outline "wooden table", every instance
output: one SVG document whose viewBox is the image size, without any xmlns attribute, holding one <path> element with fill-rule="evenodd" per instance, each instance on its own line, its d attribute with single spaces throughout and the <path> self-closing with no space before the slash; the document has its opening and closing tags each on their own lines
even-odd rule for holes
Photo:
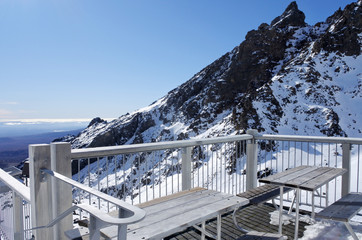
<svg viewBox="0 0 362 240">
<path fill-rule="evenodd" d="M 320 187 L 326 184 L 330 181 L 339 176 L 343 174 L 348 171 L 346 169 L 338 168 L 327 167 L 307 166 L 301 166 L 294 168 L 260 179 L 259 182 L 264 183 L 278 185 L 280 186 L 280 198 L 279 221 L 279 233 L 282 234 L 282 220 L 283 198 L 283 187 L 290 187 L 295 189 L 296 207 L 296 211 L 295 234 L 294 239 L 298 239 L 299 215 L 299 202 L 300 190 L 312 191 L 312 217 L 314 217 L 314 192 Z"/>
<path fill-rule="evenodd" d="M 146 211 L 146 217 L 141 221 L 127 226 L 127 239 L 160 239 L 184 230 L 191 226 L 195 227 L 202 232 L 201 238 L 205 240 L 205 235 L 212 237 L 205 230 L 205 221 L 217 217 L 217 239 L 221 239 L 221 215 L 234 210 L 249 203 L 247 199 L 228 194 L 201 188 L 197 188 L 167 196 L 147 202 L 138 206 Z M 101 230 L 101 235 L 109 239 L 116 239 L 117 235 L 117 226 L 112 226 Z M 195 224 L 202 224 L 201 228 Z"/>
</svg>

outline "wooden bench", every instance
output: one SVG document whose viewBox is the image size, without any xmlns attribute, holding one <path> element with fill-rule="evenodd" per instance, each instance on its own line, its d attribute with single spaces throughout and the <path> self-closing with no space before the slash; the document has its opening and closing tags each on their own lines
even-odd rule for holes
<svg viewBox="0 0 362 240">
<path fill-rule="evenodd" d="M 204 236 L 215 237 L 205 230 L 205 221 L 217 217 L 217 239 L 221 239 L 221 215 L 249 203 L 247 199 L 238 197 L 231 195 L 201 188 L 195 188 L 190 190 L 177 193 L 156 199 L 137 205 L 146 211 L 146 217 L 141 221 L 127 226 L 127 239 L 131 240 L 134 239 L 160 239 L 173 234 L 184 230 L 192 226 L 201 231 L 201 238 L 206 238 Z M 117 226 L 111 226 L 100 229 L 101 235 L 104 239 L 117 239 L 118 231 Z M 78 229 L 76 230 L 72 229 L 66 233 L 69 239 L 84 239 Z M 109 215 L 117 215 L 119 212 L 113 212 Z M 197 226 L 201 223 L 201 227 Z"/>
<path fill-rule="evenodd" d="M 362 193 L 350 193 L 340 199 L 331 205 L 327 207 L 320 212 L 316 214 L 316 217 L 326 219 L 332 220 L 340 222 L 343 222 L 348 230 L 351 234 L 353 238 L 353 239 L 358 240 L 358 238 L 355 233 L 351 227 L 349 223 L 350 219 L 358 213 L 362 208 Z"/>
<path fill-rule="evenodd" d="M 277 197 L 279 197 L 280 193 L 280 187 L 276 185 L 269 184 L 263 185 L 262 185 L 258 187 L 248 190 L 245 192 L 236 195 L 239 197 L 242 197 L 248 199 L 250 204 L 256 205 L 259 204 L 264 203 Z M 283 192 L 285 193 L 293 189 L 289 188 L 284 188 Z"/>
<path fill-rule="evenodd" d="M 280 187 L 276 185 L 268 184 L 264 185 L 262 185 L 258 187 L 248 190 L 245 192 L 236 195 L 239 197 L 245 198 L 249 200 L 249 204 L 246 205 L 242 207 L 245 207 L 251 205 L 256 205 L 264 203 L 270 200 L 272 200 L 274 205 L 277 210 L 278 208 L 276 204 L 275 205 L 274 199 L 279 196 L 280 196 Z M 249 231 L 240 226 L 237 221 L 235 216 L 236 216 L 234 211 L 233 218 L 234 223 L 238 229 L 244 232 L 248 233 Z M 284 192 L 285 193 L 293 189 L 284 187 L 283 193 Z"/>
<path fill-rule="evenodd" d="M 252 231 L 237 239 L 238 240 L 282 240 L 287 238 L 280 234 L 269 233 L 261 232 Z"/>
</svg>

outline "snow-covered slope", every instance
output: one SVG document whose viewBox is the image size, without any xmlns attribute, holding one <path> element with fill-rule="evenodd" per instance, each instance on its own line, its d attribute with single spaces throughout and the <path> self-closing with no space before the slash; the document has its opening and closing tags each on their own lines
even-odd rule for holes
<svg viewBox="0 0 362 240">
<path fill-rule="evenodd" d="M 305 16 L 293 1 L 282 15 L 276 18 L 270 24 L 262 23 L 259 28 L 248 33 L 244 42 L 199 72 L 189 80 L 149 106 L 121 117 L 108 123 L 98 118 L 93 120 L 88 127 L 77 136 L 67 136 L 64 140 L 70 141 L 74 148 L 105 146 L 206 137 L 243 133 L 246 129 L 253 128 L 265 133 L 321 135 L 359 137 L 362 130 L 361 113 L 358 108 L 362 102 L 361 94 L 362 70 L 361 48 L 362 38 L 361 0 L 336 12 L 324 22 L 311 26 L 304 22 Z"/>
</svg>

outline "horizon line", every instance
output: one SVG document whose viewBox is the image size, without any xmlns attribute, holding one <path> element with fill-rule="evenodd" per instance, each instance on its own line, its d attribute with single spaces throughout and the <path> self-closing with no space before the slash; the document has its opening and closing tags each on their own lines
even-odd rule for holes
<svg viewBox="0 0 362 240">
<path fill-rule="evenodd" d="M 43 123 L 50 122 L 90 122 L 93 118 L 37 118 L 31 119 L 33 118 L 29 118 L 25 119 L 0 119 L 0 122 L 21 122 L 25 123 L 40 122 L 45 122 Z M 115 119 L 117 118 L 100 118 L 108 121 L 110 121 Z"/>
</svg>

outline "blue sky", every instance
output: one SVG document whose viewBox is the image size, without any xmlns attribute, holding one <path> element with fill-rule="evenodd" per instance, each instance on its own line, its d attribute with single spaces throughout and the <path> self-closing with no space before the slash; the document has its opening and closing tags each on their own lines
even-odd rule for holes
<svg viewBox="0 0 362 240">
<path fill-rule="evenodd" d="M 269 23 L 283 12 L 290 2 L 285 0 L 261 0 L 257 1 L 229 0 L 111 0 L 104 1 L 85 0 L 0 0 L 0 121 L 5 119 L 62 118 L 114 118 L 148 105 L 189 79 L 200 70 L 242 42 L 247 32 L 258 27 L 263 22 Z M 306 16 L 306 22 L 311 25 L 324 20 L 338 9 L 352 2 L 343 0 L 300 0 L 296 3 Z"/>
</svg>

